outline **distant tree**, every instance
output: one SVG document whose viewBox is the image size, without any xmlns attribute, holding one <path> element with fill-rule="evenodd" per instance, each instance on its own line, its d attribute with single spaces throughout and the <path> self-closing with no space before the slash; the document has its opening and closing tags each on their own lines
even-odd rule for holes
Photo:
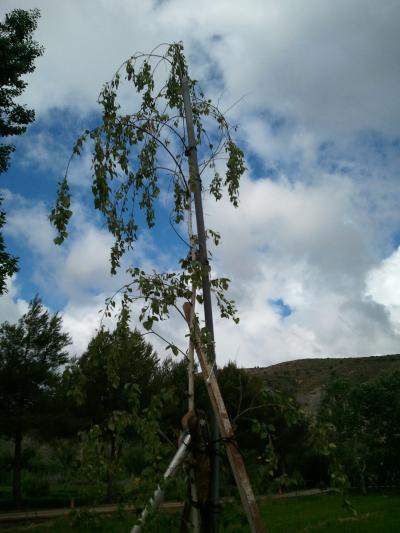
<svg viewBox="0 0 400 533">
<path fill-rule="evenodd" d="M 274 486 L 280 488 L 300 488 L 306 481 L 303 472 L 303 464 L 308 451 L 307 446 L 311 428 L 308 418 L 294 399 L 278 390 L 267 387 L 258 376 L 249 375 L 243 370 L 228 366 L 223 369 L 228 380 L 224 388 L 222 377 L 221 382 L 224 393 L 228 396 L 230 388 L 232 406 L 236 412 L 232 419 L 236 421 L 238 439 L 242 449 L 246 450 L 252 460 L 258 482 L 258 490 L 264 492 Z"/>
<path fill-rule="evenodd" d="M 13 498 L 18 507 L 21 503 L 21 457 L 23 436 L 33 430 L 37 430 L 51 423 L 52 411 L 51 406 L 60 378 L 60 367 L 67 362 L 67 353 L 65 349 L 71 342 L 68 334 L 62 331 L 62 318 L 57 314 L 50 314 L 43 306 L 39 298 L 35 297 L 30 303 L 27 313 L 22 316 L 16 324 L 4 323 L 0 326 L 0 404 L 1 408 L 0 433 L 14 440 Z"/>
<path fill-rule="evenodd" d="M 205 230 L 201 200 L 201 192 L 217 201 L 225 194 L 234 207 L 239 205 L 239 181 L 245 170 L 244 155 L 231 136 L 236 128 L 231 128 L 222 112 L 199 90 L 197 82 L 189 78 L 182 42 L 157 46 L 150 54 L 139 53 L 126 60 L 99 94 L 99 103 L 102 109 L 102 120 L 98 126 L 83 133 L 75 143 L 73 154 L 79 155 L 86 144 L 91 147 L 93 178 L 91 189 L 95 207 L 101 214 L 109 231 L 115 237 L 111 251 L 111 271 L 114 275 L 120 267 L 122 257 L 134 247 L 144 227 L 153 228 L 156 223 L 157 204 L 162 191 L 171 190 L 170 214 L 169 218 L 172 228 L 179 237 L 179 232 L 173 227 L 186 219 L 188 226 L 187 248 L 177 260 L 175 272 L 147 272 L 134 265 L 127 270 L 131 280 L 121 288 L 122 303 L 128 307 L 135 301 L 139 320 L 147 331 L 155 333 L 159 322 L 170 318 L 172 313 L 178 313 L 184 318 L 181 307 L 184 301 L 191 301 L 194 287 L 198 292 L 196 298 L 200 304 L 205 303 L 206 328 L 202 330 L 202 341 L 212 360 L 215 352 L 212 332 L 211 289 L 222 317 L 238 321 L 234 302 L 227 297 L 229 279 L 212 277 L 205 239 L 210 238 L 217 245 L 221 236 L 212 229 Z M 65 176 L 60 180 L 56 204 L 49 216 L 58 233 L 55 242 L 60 245 L 68 235 L 68 223 L 73 213 L 68 178 L 68 165 Z M 124 83 L 139 96 L 138 106 L 126 114 L 126 106 L 120 106 L 120 87 Z M 217 472 L 217 427 L 213 422 L 214 439 L 211 454 L 214 465 L 213 472 Z M 196 237 L 192 234 L 191 225 L 193 200 L 195 196 L 196 216 Z M 217 475 L 211 484 L 215 510 L 217 503 Z M 178 355 L 178 347 L 168 341 L 166 348 Z M 107 312 L 111 313 L 115 301 L 112 297 L 108 302 Z M 221 164 L 222 158 L 226 161 L 225 170 Z M 160 77 L 160 68 L 165 75 Z"/>
<path fill-rule="evenodd" d="M 300 487 L 303 483 L 307 485 L 321 480 L 310 477 L 310 471 L 318 466 L 318 475 L 326 477 L 327 465 L 319 465 L 321 453 L 318 446 L 311 444 L 314 439 L 314 429 L 310 419 L 293 398 L 287 394 L 266 386 L 262 378 L 236 366 L 232 361 L 218 371 L 218 379 L 227 409 L 235 429 L 235 433 L 240 449 L 246 457 L 246 462 L 252 475 L 255 484 L 260 492 L 264 492 L 272 486 L 286 488 Z M 203 381 L 199 375 L 196 384 L 196 407 L 206 409 L 206 392 Z M 180 366 L 176 364 L 173 374 L 175 383 L 180 374 L 181 389 L 184 390 L 184 374 L 176 372 Z"/>
<path fill-rule="evenodd" d="M 5 21 L 0 23 L 0 138 L 19 135 L 25 132 L 27 127 L 35 118 L 34 110 L 28 108 L 17 100 L 27 86 L 23 76 L 35 70 L 34 60 L 43 53 L 43 49 L 32 37 L 35 30 L 40 13 L 37 9 L 27 11 L 20 9 L 16 9 L 5 15 Z M 18 271 L 17 259 L 6 251 L 3 237 L 0 232 L 0 295 L 6 291 L 5 279 Z M 0 174 L 8 169 L 11 154 L 15 149 L 15 145 L 0 143 Z M 0 210 L 0 231 L 5 223 L 5 213 Z M 0 197 L 0 206 L 3 201 Z"/>
<path fill-rule="evenodd" d="M 320 419 L 330 424 L 332 436 L 346 471 L 352 483 L 358 485 L 365 493 L 368 483 L 399 484 L 400 477 L 400 371 L 384 374 L 362 384 L 352 384 L 342 380 L 338 380 L 329 385 L 322 400 L 320 415 Z"/>
<path fill-rule="evenodd" d="M 32 37 L 41 13 L 36 9 L 27 11 L 20 9 L 16 9 L 6 14 L 4 22 L 0 22 L 0 62 L 1 66 L 0 75 L 0 137 L 19 135 L 25 132 L 27 127 L 35 118 L 34 110 L 30 109 L 16 100 L 25 90 L 27 83 L 22 77 L 28 73 L 32 73 L 35 69 L 34 60 L 43 54 L 43 48 Z M 10 155 L 15 150 L 14 146 L 0 143 L 0 172 L 4 172 L 8 169 Z"/>
<path fill-rule="evenodd" d="M 7 292 L 6 281 L 7 278 L 18 272 L 18 259 L 7 251 L 2 232 L 2 228 L 4 227 L 6 220 L 6 215 L 4 211 L 0 210 L 0 295 Z M 2 203 L 2 199 L 0 196 L 0 208 Z"/>
<path fill-rule="evenodd" d="M 85 353 L 66 370 L 64 379 L 70 384 L 70 389 L 78 406 L 81 419 L 81 427 L 96 427 L 96 435 L 99 439 L 98 445 L 108 449 L 104 450 L 107 480 L 107 498 L 110 502 L 114 497 L 114 475 L 121 458 L 125 437 L 132 429 L 132 413 L 142 412 L 150 406 L 153 395 L 157 396 L 160 391 L 158 376 L 158 358 L 152 347 L 137 330 L 130 331 L 127 312 L 123 311 L 115 330 L 111 332 L 102 328 L 91 341 Z"/>
<path fill-rule="evenodd" d="M 151 344 L 145 341 L 142 335 L 136 330 L 131 330 L 126 320 L 123 316 L 119 321 L 115 330 L 111 332 L 102 328 L 91 340 L 86 351 L 68 372 L 75 372 L 75 395 L 82 407 L 81 411 L 91 423 L 102 424 L 112 411 L 126 409 L 128 405 L 126 390 L 127 385 L 136 385 L 140 390 L 141 404 L 144 406 L 148 404 L 155 387 L 158 369 L 158 358 Z"/>
<path fill-rule="evenodd" d="M 188 407 L 188 393 L 187 389 L 188 373 L 188 367 L 186 359 L 179 360 L 175 357 L 167 357 L 160 365 L 157 379 L 160 383 L 160 387 L 168 391 L 171 399 L 168 403 L 163 405 L 163 410 L 161 424 L 163 432 L 171 442 L 176 442 L 181 432 L 181 421 Z M 207 406 L 206 399 L 206 393 L 204 390 L 204 384 L 200 374 L 195 374 L 194 378 L 195 386 L 196 406 L 204 410 Z"/>
</svg>

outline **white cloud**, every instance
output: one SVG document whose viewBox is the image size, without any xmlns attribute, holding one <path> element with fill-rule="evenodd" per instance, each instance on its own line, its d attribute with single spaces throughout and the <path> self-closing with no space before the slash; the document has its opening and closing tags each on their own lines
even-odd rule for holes
<svg viewBox="0 0 400 533">
<path fill-rule="evenodd" d="M 398 251 L 382 262 L 392 251 L 392 237 L 399 225 L 398 144 L 395 139 L 400 118 L 397 46 L 400 18 L 398 2 L 375 3 L 370 0 L 338 1 L 328 5 L 315 0 L 277 2 L 258 0 L 250 4 L 233 0 L 204 1 L 200 9 L 193 1 L 173 0 L 163 3 L 93 0 L 56 3 L 50 0 L 26 0 L 23 8 L 38 7 L 43 11 L 36 39 L 46 47 L 45 55 L 38 60 L 36 73 L 29 77 L 25 101 L 37 110 L 43 128 L 52 121 L 56 108 L 65 107 L 87 117 L 95 107 L 97 95 L 104 81 L 109 79 L 121 61 L 137 50 L 147 51 L 160 42 L 184 39 L 192 73 L 213 96 L 220 98 L 222 108 L 245 96 L 228 114 L 237 123 L 248 155 L 249 174 L 242 181 L 240 210 L 234 210 L 224 200 L 216 204 L 205 202 L 207 224 L 222 233 L 222 246 L 214 252 L 213 270 L 232 279 L 232 292 L 242 316 L 239 327 L 217 319 L 217 351 L 220 363 L 233 358 L 246 366 L 276 362 L 286 358 L 327 355 L 362 355 L 398 351 L 400 308 L 396 270 L 400 262 Z M 90 176 L 90 160 L 87 153 L 71 167 L 71 183 L 79 187 L 70 239 L 62 248 L 54 247 L 45 205 L 14 196 L 9 202 L 7 234 L 25 245 L 32 257 L 31 280 L 43 291 L 67 301 L 63 310 L 66 325 L 74 335 L 74 350 L 82 352 L 98 323 L 98 310 L 104 298 L 124 282 L 123 273 L 116 278 L 109 277 L 109 248 L 112 241 L 97 217 L 90 219 L 82 198 Z M 66 160 L 64 145 L 42 130 L 26 143 L 25 162 L 57 173 Z M 174 264 L 173 253 L 145 233 L 137 244 L 135 260 L 146 269 L 168 269 Z M 185 324 L 177 317 L 160 326 L 160 332 L 180 344 L 184 340 Z M 3 302 L 6 315 L 18 316 L 18 293 L 13 280 L 9 295 Z M 281 298 L 294 312 L 284 319 L 271 301 Z M 380 131 L 378 138 L 360 139 L 355 132 L 364 129 Z M 1 12 L 15 8 L 13 1 L 3 0 Z M 164 207 L 171 197 L 165 188 L 161 196 Z M 134 95 L 125 93 L 125 100 L 134 103 Z M 154 341 L 162 353 L 162 344 Z"/>
<path fill-rule="evenodd" d="M 26 0 L 23 8 L 38 7 L 43 11 L 36 37 L 47 49 L 37 63 L 37 70 L 29 79 L 27 102 L 41 112 L 65 105 L 84 111 L 93 108 L 100 88 L 122 61 L 138 50 L 149 51 L 159 42 L 183 40 L 192 59 L 192 73 L 198 78 L 213 64 L 220 69 L 230 101 L 248 95 L 240 107 L 242 115 L 245 107 L 268 110 L 295 118 L 305 125 L 327 131 L 369 128 L 397 131 L 400 113 L 397 98 L 400 76 L 396 54 L 400 19 L 400 8 L 398 2 L 386 2 L 383 6 L 371 0 L 337 1 L 328 6 L 316 0 L 275 2 L 262 0 L 252 2 L 251 6 L 237 0 L 204 1 L 200 10 L 194 1 L 173 0 L 158 5 L 146 2 L 75 0 L 59 3 L 48 0 Z M 4 0 L 0 11 L 4 13 L 15 7 L 13 0 Z"/>
<path fill-rule="evenodd" d="M 116 287 L 116 283 L 121 283 L 121 278 L 110 278 L 110 266 L 109 257 L 112 238 L 107 232 L 95 226 L 96 217 L 90 222 L 90 215 L 79 202 L 72 205 L 74 213 L 69 229 L 70 236 L 61 247 L 54 244 L 55 231 L 48 220 L 49 210 L 44 203 L 31 201 L 21 196 L 7 192 L 5 196 L 6 200 L 4 205 L 7 212 L 7 223 L 5 227 L 5 234 L 29 251 L 31 264 L 29 275 L 40 288 L 41 293 L 51 292 L 55 289 L 63 296 L 84 295 L 93 290 L 111 290 Z M 22 263 L 22 267 L 26 276 L 26 265 Z"/>
<path fill-rule="evenodd" d="M 73 342 L 70 348 L 71 355 L 81 355 L 86 349 L 89 342 L 102 325 L 111 329 L 115 328 L 116 318 L 104 319 L 104 302 L 106 297 L 103 293 L 92 297 L 88 296 L 83 301 L 75 302 L 72 300 L 66 305 L 62 311 L 63 322 L 65 330 L 69 332 L 72 338 Z"/>
<path fill-rule="evenodd" d="M 20 138 L 19 141 L 22 145 L 23 157 L 18 158 L 17 161 L 20 165 L 26 168 L 35 168 L 35 170 L 47 171 L 56 174 L 61 174 L 64 163 L 68 157 L 68 153 L 67 148 L 56 139 L 54 135 L 49 134 L 44 131 L 39 131 L 23 139 L 22 144 Z"/>
<path fill-rule="evenodd" d="M 7 293 L 3 294 L 0 299 L 0 324 L 6 321 L 10 323 L 14 323 L 28 310 L 28 302 L 18 297 L 19 290 L 17 276 L 15 275 L 7 280 Z"/>
<path fill-rule="evenodd" d="M 45 302 L 50 300 L 54 303 L 48 307 L 57 307 L 63 316 L 65 329 L 71 333 L 73 340 L 72 352 L 81 353 L 100 324 L 105 306 L 105 300 L 112 295 L 128 281 L 125 271 L 133 257 L 136 265 L 148 271 L 161 268 L 168 269 L 172 261 L 167 252 L 158 249 L 151 236 L 145 232 L 138 237 L 133 254 L 127 256 L 121 262 L 121 268 L 115 277 L 110 275 L 110 248 L 113 242 L 111 235 L 105 230 L 97 227 L 98 217 L 92 215 L 80 203 L 74 203 L 72 207 L 74 214 L 70 226 L 70 235 L 63 245 L 57 247 L 53 241 L 55 233 L 48 219 L 48 211 L 43 203 L 36 203 L 3 189 L 2 193 L 5 198 L 4 206 L 7 212 L 6 236 L 10 239 L 11 249 L 13 242 L 18 242 L 29 256 L 21 262 L 21 273 L 29 287 L 33 285 Z M 28 302 L 20 297 L 21 291 L 15 277 L 9 283 L 9 293 L 0 299 L 0 321 L 7 320 L 14 322 L 26 311 Z M 110 321 L 104 321 L 112 327 L 115 323 L 115 317 Z M 65 302 L 61 306 L 57 302 Z M 27 299 L 33 297 L 32 293 Z"/>
<path fill-rule="evenodd" d="M 100 230 L 94 226 L 88 224 L 79 231 L 79 235 L 75 235 L 71 242 L 67 243 L 68 249 L 68 253 L 60 273 L 60 285 L 64 285 L 65 292 L 69 294 L 83 290 L 94 289 L 98 290 L 105 285 L 108 285 L 107 281 L 110 276 L 110 264 L 109 259 L 110 253 L 110 249 L 113 243 L 113 239 L 107 232 Z"/>
<path fill-rule="evenodd" d="M 237 302 L 241 319 L 239 327 L 220 319 L 215 309 L 217 350 L 219 365 L 235 358 L 243 366 L 262 365 L 299 357 L 379 354 L 396 351 L 399 339 L 392 317 L 400 318 L 399 304 L 393 300 L 392 289 L 384 291 L 385 283 L 393 287 L 399 254 L 371 272 L 379 262 L 379 255 L 370 251 L 377 249 L 376 239 L 382 232 L 373 232 L 366 220 L 365 204 L 357 200 L 365 191 L 347 177 L 322 175 L 320 180 L 307 183 L 292 183 L 284 177 L 277 181 L 243 179 L 240 210 L 230 207 L 226 200 L 216 203 L 206 202 L 208 224 L 222 233 L 222 244 L 214 252 L 213 268 L 217 274 L 230 276 L 232 280 L 232 295 Z M 109 251 L 111 239 L 106 231 L 95 226 L 81 204 L 75 205 L 76 219 L 72 226 L 70 238 L 62 248 L 54 246 L 44 207 L 14 196 L 14 208 L 9 208 L 8 234 L 25 242 L 33 257 L 32 277 L 43 291 L 55 291 L 68 300 L 62 310 L 65 327 L 74 336 L 73 353 L 81 353 L 100 324 L 99 310 L 104 307 L 104 299 L 124 283 L 123 273 L 114 279 L 109 276 Z M 175 261 L 145 233 L 137 244 L 135 258 L 139 265 L 148 270 L 170 267 Z M 186 350 L 186 325 L 180 317 L 174 315 L 171 321 L 158 326 L 160 334 Z M 3 301 L 6 314 L 14 316 L 23 302 L 17 302 L 18 292 L 11 284 L 10 299 Z M 273 301 L 281 298 L 292 310 L 291 316 L 282 317 Z M 165 354 L 163 343 L 156 338 L 149 338 L 157 348 L 161 357 Z M 369 271 L 368 285 L 371 297 L 368 302 L 364 295 L 364 281 Z M 383 307 L 389 310 L 391 322 Z"/>
<path fill-rule="evenodd" d="M 380 265 L 370 271 L 367 276 L 366 281 L 366 297 L 373 301 L 384 306 L 390 318 L 390 320 L 395 331 L 400 335 L 400 247 L 392 253 L 392 255 L 382 261 Z"/>
<path fill-rule="evenodd" d="M 237 328 L 219 322 L 217 331 L 222 351 L 228 359 L 235 355 L 235 346 L 241 346 L 239 360 L 246 366 L 308 356 L 370 355 L 397 350 L 398 342 L 397 331 L 392 329 L 379 299 L 375 298 L 375 302 L 366 302 L 364 296 L 364 281 L 368 271 L 378 260 L 377 234 L 373 229 L 377 221 L 370 221 L 362 199 L 366 191 L 347 176 L 323 176 L 309 183 L 292 183 L 284 177 L 277 181 L 262 179 L 255 181 L 244 179 L 241 191 L 241 203 L 239 211 L 229 207 L 226 201 L 215 204 L 207 204 L 210 225 L 221 231 L 223 244 L 214 252 L 218 272 L 228 273 L 232 280 L 232 294 L 237 302 L 242 319 Z M 271 301 L 281 298 L 294 312 L 286 318 L 281 317 Z M 386 216 L 382 209 L 382 219 Z"/>
<path fill-rule="evenodd" d="M 7 224 L 5 230 L 6 234 L 16 239 L 22 239 L 26 241 L 27 246 L 36 254 L 43 256 L 51 253 L 54 235 L 54 232 L 48 222 L 46 208 L 42 202 L 34 203 L 31 202 L 20 195 L 16 195 L 8 192 L 5 196 L 5 206 L 7 210 Z"/>
</svg>

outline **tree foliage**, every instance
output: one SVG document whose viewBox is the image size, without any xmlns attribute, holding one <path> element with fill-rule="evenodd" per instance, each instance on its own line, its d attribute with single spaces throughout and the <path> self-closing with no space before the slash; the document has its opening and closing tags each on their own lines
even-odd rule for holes
<svg viewBox="0 0 400 533">
<path fill-rule="evenodd" d="M 329 424 L 332 440 L 336 444 L 340 458 L 352 483 L 365 491 L 368 485 L 385 484 L 397 484 L 400 479 L 399 457 L 400 441 L 400 407 L 399 403 L 400 393 L 400 372 L 384 373 L 376 378 L 361 384 L 352 384 L 344 380 L 336 380 L 327 388 L 321 404 L 320 419 Z"/>
<path fill-rule="evenodd" d="M 5 293 L 7 290 L 6 284 L 6 280 L 18 271 L 18 259 L 7 251 L 3 235 L 2 230 L 6 222 L 6 215 L 4 211 L 0 210 L 0 295 Z M 0 207 L 2 202 L 2 198 L 0 196 Z"/>
<path fill-rule="evenodd" d="M 51 397 L 59 380 L 60 374 L 60 368 L 67 360 L 67 353 L 65 349 L 70 343 L 70 336 L 62 330 L 62 318 L 57 314 L 50 314 L 43 306 L 39 298 L 35 297 L 30 303 L 28 311 L 20 318 L 16 324 L 4 323 L 0 326 L 0 401 L 2 406 L 1 429 L 2 434 L 12 434 L 17 430 L 25 430 L 37 427 L 38 420 L 47 415 L 44 407 Z"/>
<path fill-rule="evenodd" d="M 27 11 L 20 9 L 16 9 L 7 14 L 4 21 L 0 23 L 0 139 L 25 133 L 27 127 L 35 118 L 34 110 L 29 109 L 18 100 L 28 84 L 22 77 L 35 70 L 34 60 L 43 53 L 43 49 L 33 38 L 33 34 L 37 26 L 37 22 L 40 15 L 38 10 Z M 16 257 L 7 252 L 2 233 L 0 232 L 0 295 L 6 291 L 6 279 L 18 271 L 18 263 Z M 15 149 L 15 145 L 0 143 L 0 174 L 6 171 L 9 165 L 10 155 Z M 5 212 L 0 210 L 0 230 L 5 224 Z M 0 206 L 3 201 L 0 197 Z"/>
<path fill-rule="evenodd" d="M 18 101 L 18 97 L 21 96 L 28 83 L 22 77 L 35 70 L 34 61 L 43 53 L 43 49 L 33 38 L 33 34 L 37 26 L 37 22 L 41 13 L 36 9 L 28 11 L 20 9 L 16 9 L 5 15 L 5 21 L 0 22 L 0 62 L 2 67 L 0 73 L 0 137 L 5 137 L 19 135 L 25 132 L 27 127 L 35 118 L 34 110 L 29 109 Z M 10 154 L 14 151 L 15 147 L 11 145 L 0 144 L 0 173 L 6 171 L 9 163 Z"/>
<path fill-rule="evenodd" d="M 173 43 L 164 49 L 158 48 L 148 55 L 136 54 L 123 63 L 109 83 L 105 84 L 99 96 L 99 102 L 102 112 L 102 122 L 97 128 L 85 131 L 75 144 L 72 155 L 79 155 L 85 143 L 91 143 L 93 176 L 92 187 L 94 206 L 103 216 L 114 241 L 111 252 L 111 272 L 116 273 L 123 255 L 133 247 L 138 237 L 140 217 L 150 229 L 156 222 L 156 203 L 161 191 L 171 189 L 173 197 L 171 219 L 178 225 L 183 219 L 190 206 L 192 185 L 188 176 L 186 159 L 191 149 L 186 138 L 184 109 L 182 93 L 182 79 L 189 74 L 181 43 Z M 238 206 L 240 178 L 245 169 L 243 153 L 233 140 L 231 129 L 224 116 L 199 89 L 195 80 L 189 82 L 198 151 L 201 155 L 200 170 L 204 190 L 216 200 L 221 198 L 225 189 L 232 204 Z M 123 300 L 125 304 L 144 298 L 138 317 L 149 332 L 155 322 L 168 318 L 171 308 L 176 307 L 179 299 L 190 299 L 192 285 L 200 287 L 204 266 L 189 254 L 179 260 L 180 269 L 176 272 L 150 273 L 133 266 L 129 271 L 132 281 L 122 288 Z M 67 167 L 66 175 L 60 183 L 56 205 L 49 216 L 58 231 L 56 242 L 60 244 L 68 235 L 67 226 L 72 213 Z M 210 280 L 222 317 L 235 317 L 235 305 L 224 296 L 230 280 L 222 278 Z M 133 86 L 139 100 L 137 112 L 129 113 L 119 99 L 122 82 Z M 226 159 L 225 177 L 220 176 L 219 159 Z M 161 64 L 167 67 L 166 79 L 162 80 L 160 74 Z M 219 234 L 210 230 L 209 234 L 217 244 Z M 204 124 L 210 126 L 206 131 Z M 197 298 L 202 301 L 200 293 Z"/>
<path fill-rule="evenodd" d="M 72 397 L 77 407 L 73 412 L 80 420 L 80 425 L 84 458 L 82 462 L 83 470 L 89 478 L 97 477 L 102 491 L 102 482 L 107 484 L 107 499 L 112 502 L 116 491 L 116 479 L 120 471 L 122 456 L 128 440 L 133 447 L 140 450 L 140 460 L 142 464 L 154 462 L 153 452 L 159 455 L 158 421 L 161 416 L 161 399 L 158 375 L 158 358 L 152 347 L 137 330 L 130 330 L 128 322 L 128 314 L 123 310 L 115 330 L 111 332 L 103 328 L 92 339 L 85 353 L 76 361 L 67 368 L 64 374 L 64 387 Z M 145 455 L 143 445 L 151 456 L 151 462 Z"/>
<path fill-rule="evenodd" d="M 0 403 L 1 407 L 0 430 L 1 434 L 13 439 L 15 443 L 14 476 L 14 496 L 17 502 L 21 498 L 19 482 L 21 451 L 21 442 L 23 437 L 28 431 L 39 430 L 44 431 L 52 417 L 56 415 L 52 407 L 60 377 L 60 368 L 67 360 L 67 353 L 65 349 L 70 343 L 70 338 L 68 334 L 62 331 L 62 318 L 56 314 L 51 315 L 43 306 L 39 298 L 35 297 L 30 303 L 28 311 L 20 318 L 16 324 L 4 323 L 0 326 Z"/>
<path fill-rule="evenodd" d="M 158 358 L 152 347 L 137 330 L 130 330 L 126 315 L 124 311 L 114 331 L 109 331 L 103 328 L 92 338 L 87 349 L 78 360 L 68 367 L 63 378 L 69 383 L 69 393 L 73 395 L 81 414 L 88 419 L 90 423 L 103 425 L 113 411 L 123 411 L 129 409 L 129 389 L 132 388 L 139 392 L 141 406 L 145 407 L 149 404 L 152 394 L 158 391 Z"/>
</svg>

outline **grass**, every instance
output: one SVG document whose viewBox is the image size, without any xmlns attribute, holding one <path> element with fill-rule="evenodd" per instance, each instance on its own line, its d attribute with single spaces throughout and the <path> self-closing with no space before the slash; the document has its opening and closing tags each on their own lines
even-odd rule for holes
<svg viewBox="0 0 400 533">
<path fill-rule="evenodd" d="M 268 533 L 351 533 L 355 532 L 372 533 L 398 533 L 400 529 L 400 495 L 373 495 L 363 496 L 355 495 L 351 497 L 351 502 L 357 511 L 357 515 L 353 515 L 343 508 L 341 496 L 335 494 L 290 498 L 277 500 L 265 499 L 260 502 L 261 512 L 266 524 Z M 2 530 L 17 533 L 26 533 L 30 531 L 37 533 L 65 533 L 71 531 L 127 533 L 135 522 L 136 514 L 125 512 L 103 517 L 85 512 L 70 517 L 40 524 L 30 523 L 7 528 L 3 526 Z M 241 510 L 239 503 L 224 505 L 221 520 L 221 533 L 249 532 L 245 517 Z M 157 514 L 145 529 L 149 533 L 170 532 L 179 531 L 179 515 Z"/>
<path fill-rule="evenodd" d="M 313 496 L 292 499 L 268 501 L 262 507 L 262 513 L 270 532 L 298 533 L 303 532 L 350 533 L 354 532 L 377 533 L 394 533 L 400 531 L 400 497 L 391 495 L 351 496 L 351 503 L 357 512 L 357 516 L 351 513 L 342 506 L 342 498 L 338 495 L 327 494 L 329 495 Z"/>
<path fill-rule="evenodd" d="M 51 486 L 51 491 L 47 494 L 42 494 L 39 490 L 36 494 L 29 496 L 23 491 L 22 505 L 24 510 L 45 509 L 52 508 L 69 507 L 71 499 L 74 499 L 75 505 L 78 506 L 89 505 L 96 500 L 97 491 L 87 484 L 83 484 L 65 483 Z M 8 486 L 0 486 L 0 511 L 11 511 L 15 510 L 12 498 L 11 488 Z"/>
</svg>

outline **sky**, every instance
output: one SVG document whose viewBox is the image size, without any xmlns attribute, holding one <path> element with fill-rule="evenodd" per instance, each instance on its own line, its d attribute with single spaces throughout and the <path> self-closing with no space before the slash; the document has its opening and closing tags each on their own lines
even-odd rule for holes
<svg viewBox="0 0 400 533">
<path fill-rule="evenodd" d="M 236 140 L 245 152 L 247 170 L 241 181 L 239 209 L 232 208 L 225 198 L 216 204 L 205 199 L 206 225 L 221 232 L 222 244 L 213 251 L 213 273 L 231 278 L 230 294 L 239 309 L 240 324 L 220 319 L 215 309 L 216 352 L 219 365 L 232 361 L 243 367 L 264 366 L 298 358 L 381 355 L 400 352 L 400 100 L 400 60 L 399 56 L 400 4 L 397 0 L 338 0 L 329 3 L 316 0 L 227 0 L 195 2 L 191 0 L 71 0 L 64 2 L 51 0 L 1 1 L 0 17 L 15 8 L 40 8 L 41 18 L 34 38 L 45 47 L 21 101 L 36 110 L 36 119 L 25 135 L 15 139 L 16 148 L 9 171 L 0 178 L 8 224 L 4 230 L 8 249 L 20 257 L 20 271 L 9 283 L 9 293 L 0 298 L 0 321 L 14 321 L 26 311 L 30 299 L 38 292 L 47 308 L 62 313 L 64 326 L 72 335 L 71 355 L 81 355 L 100 323 L 105 300 L 127 280 L 124 268 L 136 264 L 148 270 L 172 270 L 183 246 L 163 218 L 168 209 L 168 193 L 159 202 L 160 225 L 154 233 L 142 231 L 133 255 L 125 258 L 120 273 L 110 277 L 109 252 L 112 241 L 101 218 L 90 207 L 91 166 L 88 152 L 73 163 L 70 174 L 74 197 L 74 215 L 69 238 L 61 247 L 55 246 L 48 218 L 76 136 L 98 120 L 97 96 L 104 82 L 109 80 L 121 63 L 137 51 L 149 51 L 162 42 L 183 41 L 192 76 L 238 127 Z M 175 315 L 160 327 L 159 333 L 186 349 L 185 324 Z M 162 357 L 166 351 L 158 338 L 150 339 Z M 134 106 L 134 97 L 126 103 Z"/>
</svg>

